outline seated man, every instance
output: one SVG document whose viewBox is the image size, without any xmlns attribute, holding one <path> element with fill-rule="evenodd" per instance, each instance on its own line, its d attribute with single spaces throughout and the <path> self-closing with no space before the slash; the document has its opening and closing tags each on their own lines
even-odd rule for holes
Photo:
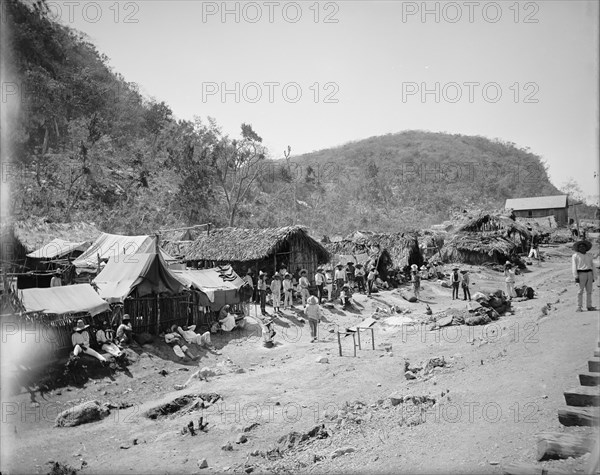
<svg viewBox="0 0 600 475">
<path fill-rule="evenodd" d="M 346 282 L 342 287 L 341 289 L 340 296 L 340 300 L 343 307 L 344 308 L 351 306 L 351 291 L 349 286 Z"/>
<path fill-rule="evenodd" d="M 103 328 L 99 329 L 96 333 L 96 339 L 98 343 L 104 351 L 116 357 L 116 358 L 120 358 L 124 356 L 124 354 L 116 343 L 114 342 L 115 332 L 111 329 L 108 321 L 104 321 L 102 325 Z"/>
<path fill-rule="evenodd" d="M 125 314 L 123 317 L 122 322 L 117 329 L 116 336 L 116 341 L 119 346 L 132 343 L 132 338 L 133 332 L 131 323 L 129 315 Z"/>
<path fill-rule="evenodd" d="M 219 312 L 218 321 L 221 330 L 226 331 L 231 331 L 236 326 L 235 317 L 233 313 L 231 313 L 231 309 L 230 305 L 226 304 L 221 309 Z"/>
<path fill-rule="evenodd" d="M 172 347 L 175 354 L 182 359 L 186 356 L 195 361 L 198 357 L 193 355 L 189 350 L 187 346 L 182 344 L 183 338 L 177 332 L 177 326 L 173 325 L 170 330 L 170 332 L 165 334 L 165 342 Z"/>
<path fill-rule="evenodd" d="M 185 327 L 177 326 L 176 328 L 177 332 L 183 337 L 186 342 L 191 344 L 194 343 L 199 346 L 210 347 L 211 345 L 210 332 L 208 331 L 202 334 L 199 334 L 194 331 L 196 326 L 195 324 L 190 326 L 183 326 Z"/>
<path fill-rule="evenodd" d="M 104 365 L 108 362 L 105 357 L 101 355 L 94 350 L 90 347 L 89 338 L 89 334 L 86 330 L 90 325 L 84 325 L 84 323 L 81 319 L 77 321 L 76 326 L 72 335 L 72 343 L 74 347 L 73 353 L 76 357 L 82 352 L 94 357 L 101 361 Z"/>
</svg>

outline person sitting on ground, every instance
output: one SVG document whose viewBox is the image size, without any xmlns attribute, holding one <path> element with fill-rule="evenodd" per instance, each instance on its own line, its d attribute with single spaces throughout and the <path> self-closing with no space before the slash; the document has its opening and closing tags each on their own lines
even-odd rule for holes
<svg viewBox="0 0 600 475">
<path fill-rule="evenodd" d="M 97 352 L 90 347 L 90 340 L 89 333 L 85 330 L 90 326 L 84 324 L 84 321 L 80 319 L 77 322 L 72 335 L 72 344 L 74 348 L 73 352 L 74 356 L 78 356 L 82 352 L 96 358 L 104 364 L 108 363 L 107 359 L 102 355 Z"/>
<path fill-rule="evenodd" d="M 304 309 L 304 312 L 309 322 L 311 335 L 311 343 L 316 342 L 318 338 L 318 325 L 321 318 L 321 309 L 318 303 L 318 299 L 314 296 L 310 296 L 307 300 L 307 303 Z"/>
<path fill-rule="evenodd" d="M 340 298 L 341 304 L 344 309 L 350 306 L 351 306 L 351 291 L 350 287 L 348 283 L 345 283 L 342 287 L 342 289 L 340 293 Z"/>
<path fill-rule="evenodd" d="M 307 277 L 307 272 L 304 268 L 300 272 L 300 277 L 299 284 L 302 301 L 302 305 L 305 306 L 308 298 L 310 294 L 309 293 L 309 289 L 310 283 Z"/>
<path fill-rule="evenodd" d="M 385 290 L 389 289 L 389 284 L 381 279 L 379 276 L 376 276 L 375 281 L 375 287 L 376 285 L 377 289 L 381 289 Z"/>
<path fill-rule="evenodd" d="M 186 356 L 195 361 L 198 357 L 193 355 L 189 350 L 187 346 L 182 343 L 183 338 L 177 332 L 177 325 L 172 325 L 170 332 L 165 334 L 165 341 L 168 345 L 172 347 L 175 354 L 182 360 Z"/>
<path fill-rule="evenodd" d="M 124 357 L 124 354 L 120 347 L 115 343 L 115 333 L 107 320 L 102 323 L 102 328 L 96 332 L 96 340 L 103 350 L 108 353 L 117 358 L 120 358 Z"/>
<path fill-rule="evenodd" d="M 592 245 L 589 241 L 578 241 L 572 247 L 576 251 L 572 256 L 572 272 L 575 282 L 579 284 L 579 290 L 577 294 L 577 312 L 583 311 L 582 307 L 583 301 L 583 292 L 586 291 L 586 307 L 588 311 L 595 311 L 596 309 L 592 304 L 592 285 L 596 278 L 596 270 L 593 261 L 593 257 L 587 252 L 591 249 Z"/>
<path fill-rule="evenodd" d="M 229 332 L 234 329 L 236 324 L 235 321 L 235 316 L 231 311 L 231 307 L 228 303 L 221 308 L 219 312 L 218 319 L 219 328 L 223 331 Z"/>
<path fill-rule="evenodd" d="M 116 341 L 117 345 L 121 347 L 130 344 L 132 341 L 133 335 L 133 331 L 129 314 L 125 314 L 122 319 L 122 322 L 117 329 L 116 334 Z"/>
<path fill-rule="evenodd" d="M 176 330 L 184 339 L 187 343 L 192 344 L 192 343 L 203 347 L 211 347 L 210 331 L 207 331 L 201 334 L 195 332 L 196 325 L 191 325 L 189 326 L 177 326 Z"/>
<path fill-rule="evenodd" d="M 365 272 L 364 268 L 362 264 L 356 264 L 355 269 L 355 281 L 359 292 L 364 294 L 365 292 Z"/>
</svg>

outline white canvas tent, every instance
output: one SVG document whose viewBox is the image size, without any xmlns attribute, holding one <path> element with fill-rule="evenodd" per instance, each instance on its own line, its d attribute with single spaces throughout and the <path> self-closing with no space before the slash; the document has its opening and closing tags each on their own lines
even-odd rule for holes
<svg viewBox="0 0 600 475">
<path fill-rule="evenodd" d="M 101 260 L 106 261 L 110 258 L 127 262 L 133 254 L 142 253 L 156 253 L 156 237 L 147 235 L 131 236 L 118 235 L 103 233 L 83 254 L 72 262 L 80 270 L 86 269 L 95 271 L 98 266 L 98 256 Z M 160 249 L 160 254 L 166 262 L 177 260 Z"/>
<path fill-rule="evenodd" d="M 27 254 L 27 257 L 37 259 L 50 259 L 59 258 L 75 251 L 83 251 L 89 247 L 91 243 L 89 241 L 77 242 L 73 242 L 56 238 L 35 251 Z"/>
</svg>

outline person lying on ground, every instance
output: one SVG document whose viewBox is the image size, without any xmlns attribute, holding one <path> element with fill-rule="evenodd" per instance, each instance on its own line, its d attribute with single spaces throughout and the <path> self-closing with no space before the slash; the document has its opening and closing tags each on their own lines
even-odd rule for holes
<svg viewBox="0 0 600 475">
<path fill-rule="evenodd" d="M 129 315 L 125 314 L 123 317 L 122 322 L 117 329 L 116 336 L 116 341 L 119 346 L 127 345 L 131 343 L 133 338 L 133 331 Z"/>
<path fill-rule="evenodd" d="M 90 347 L 89 334 L 86 330 L 89 326 L 84 324 L 83 320 L 79 319 L 77 322 L 76 326 L 72 335 L 72 343 L 74 348 L 73 353 L 76 356 L 83 352 L 83 353 L 87 354 L 96 358 L 104 364 L 108 363 L 107 359 L 102 355 L 97 352 Z"/>
<path fill-rule="evenodd" d="M 108 321 L 104 321 L 101 328 L 96 333 L 96 339 L 98 343 L 104 351 L 118 358 L 124 357 L 124 354 L 120 347 L 114 342 L 115 332 L 111 329 Z"/>
<path fill-rule="evenodd" d="M 210 332 L 208 331 L 201 334 L 195 332 L 196 325 L 192 325 L 188 326 L 177 326 L 176 330 L 184 339 L 187 343 L 191 344 L 195 344 L 199 346 L 206 347 L 210 347 L 211 345 Z"/>
<path fill-rule="evenodd" d="M 170 332 L 165 334 L 165 341 L 168 345 L 172 347 L 174 352 L 178 357 L 182 359 L 186 356 L 195 361 L 198 357 L 193 355 L 189 350 L 187 346 L 183 344 L 183 338 L 177 332 L 177 326 L 173 325 Z"/>
</svg>

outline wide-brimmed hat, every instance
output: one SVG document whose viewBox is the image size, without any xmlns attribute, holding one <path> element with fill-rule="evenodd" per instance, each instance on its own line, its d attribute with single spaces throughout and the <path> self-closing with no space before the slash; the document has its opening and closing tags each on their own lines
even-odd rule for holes
<svg viewBox="0 0 600 475">
<path fill-rule="evenodd" d="M 309 304 L 313 305 L 318 304 L 318 298 L 312 295 L 307 299 L 307 304 Z"/>
<path fill-rule="evenodd" d="M 339 261 L 336 265 L 336 267 L 343 267 L 343 264 L 340 262 Z"/>
<path fill-rule="evenodd" d="M 281 275 L 277 274 L 275 274 L 273 278 L 276 279 L 280 280 L 281 279 Z"/>
<path fill-rule="evenodd" d="M 354 262 L 347 262 L 347 265 L 354 265 Z"/>
<path fill-rule="evenodd" d="M 578 252 L 579 246 L 585 246 L 586 250 L 586 252 L 590 250 L 592 247 L 592 243 L 589 241 L 583 240 L 582 240 L 575 242 L 573 245 L 573 249 Z"/>
<path fill-rule="evenodd" d="M 354 266 L 356 267 L 363 267 L 363 265 L 359 263 Z"/>
<path fill-rule="evenodd" d="M 418 270 L 418 266 L 416 264 L 412 264 L 411 267 L 412 270 Z"/>
<path fill-rule="evenodd" d="M 122 320 L 124 321 L 126 320 L 130 320 L 130 318 L 129 314 L 126 314 L 124 315 Z"/>
<path fill-rule="evenodd" d="M 453 271 L 457 271 L 460 269 L 457 267 L 455 267 L 451 270 Z"/>
<path fill-rule="evenodd" d="M 301 269 L 299 273 L 300 274 L 307 273 L 309 272 L 305 269 Z"/>
<path fill-rule="evenodd" d="M 89 327 L 90 326 L 83 323 L 85 322 L 81 319 L 79 320 L 78 320 L 74 329 L 76 330 L 74 331 L 81 331 Z"/>
<path fill-rule="evenodd" d="M 292 275 L 290 273 L 286 273 L 284 277 L 285 278 L 290 278 L 291 280 Z"/>
<path fill-rule="evenodd" d="M 176 331 L 177 333 L 177 327 L 179 327 L 175 324 L 173 324 L 170 328 L 171 332 L 175 333 Z"/>
<path fill-rule="evenodd" d="M 349 288 L 349 284 L 348 283 L 344 283 L 342 287 L 345 288 Z"/>
</svg>

